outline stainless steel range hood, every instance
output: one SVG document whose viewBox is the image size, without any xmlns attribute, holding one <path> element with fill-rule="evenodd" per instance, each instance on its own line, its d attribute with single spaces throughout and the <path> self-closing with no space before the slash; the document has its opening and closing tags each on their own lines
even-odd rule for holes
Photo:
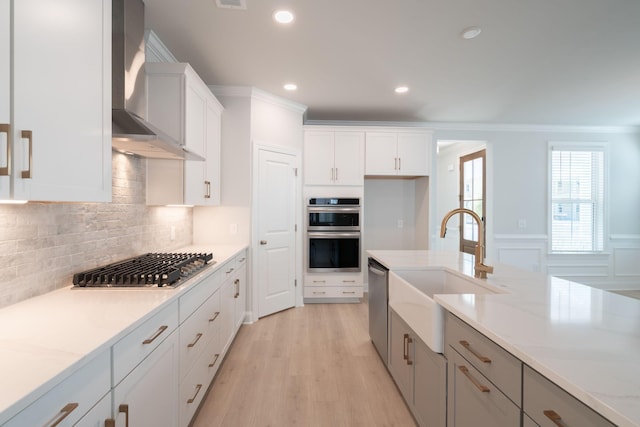
<svg viewBox="0 0 640 427">
<path fill-rule="evenodd" d="M 112 0 L 112 144 L 114 150 L 136 154 L 142 157 L 153 158 L 196 160 L 204 161 L 204 158 L 192 152 L 157 127 L 145 120 L 147 99 L 145 70 L 144 5 L 143 0 Z"/>
</svg>

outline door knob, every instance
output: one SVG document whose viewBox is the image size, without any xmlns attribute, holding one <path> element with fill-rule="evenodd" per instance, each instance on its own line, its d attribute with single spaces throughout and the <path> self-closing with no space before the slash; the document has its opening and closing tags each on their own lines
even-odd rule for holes
<svg viewBox="0 0 640 427">
<path fill-rule="evenodd" d="M 260 245 L 266 245 L 267 243 L 267 241 L 265 240 L 260 240 Z"/>
</svg>

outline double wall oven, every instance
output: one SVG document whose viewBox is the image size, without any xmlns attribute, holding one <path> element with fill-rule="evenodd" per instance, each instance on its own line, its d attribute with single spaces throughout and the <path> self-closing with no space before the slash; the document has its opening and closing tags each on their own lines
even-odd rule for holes
<svg viewBox="0 0 640 427">
<path fill-rule="evenodd" d="M 360 249 L 361 245 L 360 226 L 360 198 L 309 198 L 307 208 L 307 252 L 306 263 L 307 271 L 311 273 L 344 272 L 361 272 L 361 258 Z"/>
</svg>

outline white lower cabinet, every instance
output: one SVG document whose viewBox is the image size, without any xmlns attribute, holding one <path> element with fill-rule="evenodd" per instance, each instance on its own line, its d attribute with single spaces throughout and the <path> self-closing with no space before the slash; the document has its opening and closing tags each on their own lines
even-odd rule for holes
<svg viewBox="0 0 640 427">
<path fill-rule="evenodd" d="M 178 416 L 178 372 L 179 344 L 178 333 L 174 331 L 167 336 L 159 345 L 114 388 L 113 394 L 115 426 L 130 427 L 153 427 L 157 426 L 170 427 L 179 425 Z"/>
<path fill-rule="evenodd" d="M 304 278 L 304 301 L 310 303 L 314 302 L 314 299 L 322 303 L 324 299 L 342 299 L 347 300 L 356 298 L 359 299 L 363 297 L 363 278 L 362 273 L 347 273 L 343 274 L 307 274 Z"/>
<path fill-rule="evenodd" d="M 431 351 L 428 347 L 402 319 L 392 308 L 389 312 L 389 349 L 388 368 L 406 403 L 420 426 L 446 427 L 446 389 L 447 361 L 442 355 Z"/>
<path fill-rule="evenodd" d="M 55 425 L 60 427 L 73 426 L 100 401 L 110 392 L 110 352 L 106 350 L 54 387 L 44 395 L 8 421 L 2 427 L 17 427 Z M 82 425 L 98 425 L 99 420 L 91 420 L 87 418 Z M 101 419 L 103 424 L 106 417 Z"/>
<path fill-rule="evenodd" d="M 105 396 L 85 415 L 73 426 L 76 427 L 109 427 L 108 425 L 112 415 L 112 399 L 111 392 Z"/>
</svg>

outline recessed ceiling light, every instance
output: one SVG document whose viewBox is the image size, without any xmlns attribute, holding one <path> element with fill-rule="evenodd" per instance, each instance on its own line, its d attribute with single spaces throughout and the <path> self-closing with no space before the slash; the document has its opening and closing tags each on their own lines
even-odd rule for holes
<svg viewBox="0 0 640 427">
<path fill-rule="evenodd" d="M 285 24 L 291 23 L 294 19 L 294 17 L 293 13 L 287 10 L 280 10 L 275 12 L 274 12 L 273 16 L 274 18 L 278 23 Z"/>
<path fill-rule="evenodd" d="M 284 85 L 284 89 L 288 91 L 293 91 L 297 90 L 297 85 L 293 83 L 288 83 Z"/>
<path fill-rule="evenodd" d="M 478 36 L 481 32 L 481 28 L 473 26 L 465 29 L 461 32 L 461 37 L 464 39 L 472 39 Z"/>
<path fill-rule="evenodd" d="M 399 94 L 407 93 L 409 90 L 410 89 L 406 86 L 399 86 L 395 88 L 395 92 Z"/>
</svg>

